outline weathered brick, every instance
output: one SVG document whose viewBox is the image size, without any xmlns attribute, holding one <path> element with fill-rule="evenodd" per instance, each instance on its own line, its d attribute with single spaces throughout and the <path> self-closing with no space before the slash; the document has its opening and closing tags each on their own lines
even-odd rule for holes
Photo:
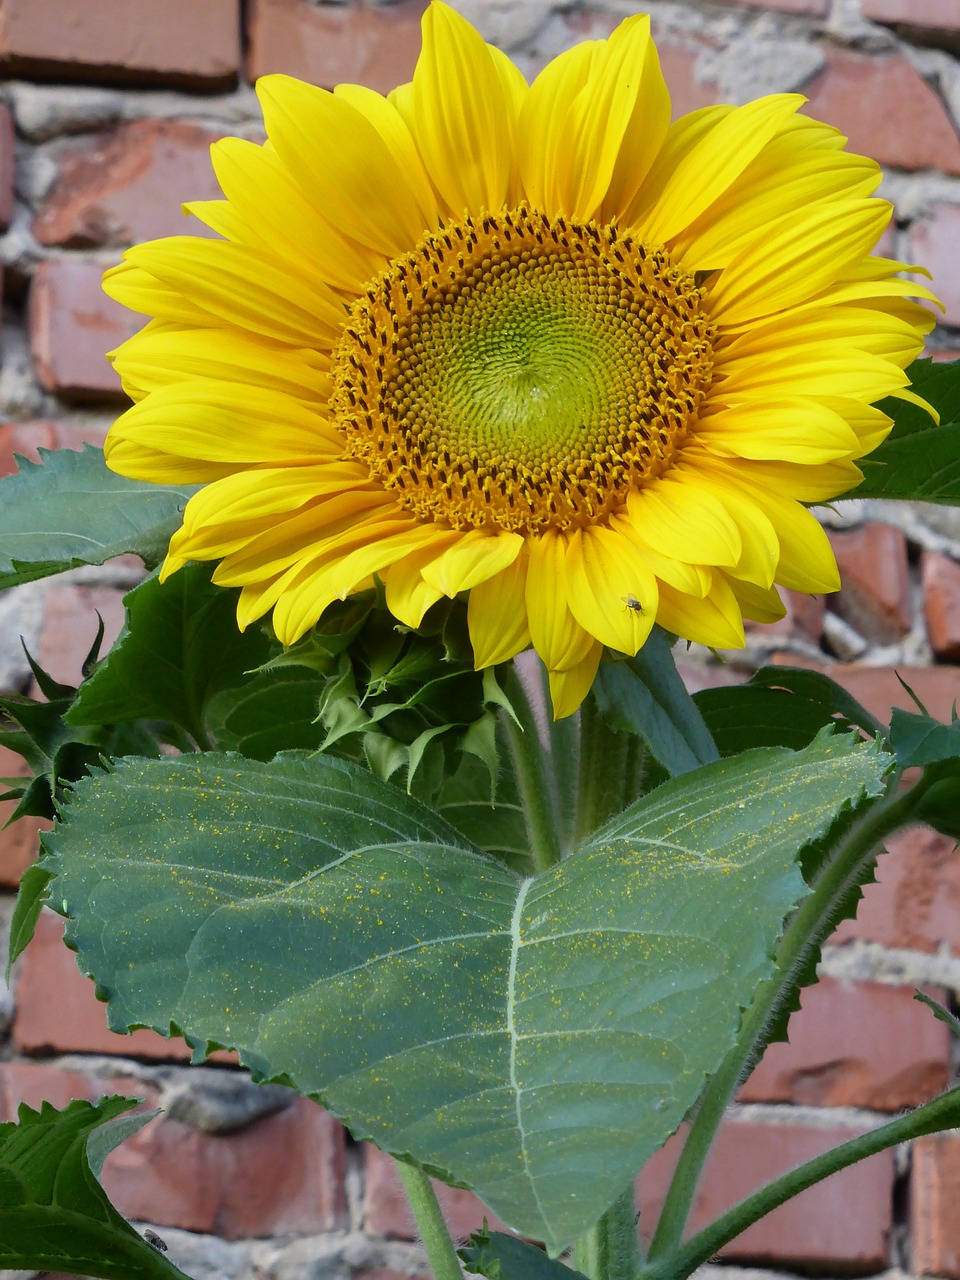
<svg viewBox="0 0 960 1280">
<path fill-rule="evenodd" d="M 58 158 L 58 180 L 33 222 L 33 233 L 41 244 L 77 248 L 96 246 L 122 246 L 176 234 L 213 235 L 198 219 L 185 220 L 181 201 L 214 199 L 222 197 L 210 163 L 209 146 L 222 135 L 191 124 L 168 120 L 137 120 L 110 132 L 91 135 L 71 144 Z"/>
<path fill-rule="evenodd" d="M 863 17 L 883 23 L 904 24 L 912 28 L 925 27 L 938 31 L 960 31 L 960 10 L 955 0 L 860 0 Z"/>
<path fill-rule="evenodd" d="M 909 261 L 921 264 L 931 273 L 933 289 L 943 304 L 944 310 L 940 318 L 948 325 L 960 325 L 960 273 L 957 269 L 956 247 L 960 236 L 960 206 L 937 202 L 932 205 L 928 216 L 914 221 L 909 230 Z"/>
<path fill-rule="evenodd" d="M 917 1105 L 943 1091 L 949 1076 L 950 1032 L 913 998 L 913 990 L 871 983 L 849 984 L 824 979 L 801 992 L 802 1009 L 790 1017 L 789 1041 L 772 1044 L 739 1092 L 742 1102 L 785 1102 L 814 1106 L 856 1106 L 891 1112 Z"/>
<path fill-rule="evenodd" d="M 828 10 L 829 0 L 717 0 L 722 4 L 736 5 L 794 14 L 802 14 L 817 17 L 826 17 Z"/>
<path fill-rule="evenodd" d="M 0 232 L 8 227 L 12 218 L 14 197 L 15 162 L 14 149 L 14 132 L 12 115 L 7 107 L 0 105 Z"/>
<path fill-rule="evenodd" d="M 128 1218 L 217 1235 L 228 1239 L 324 1231 L 341 1225 L 345 1213 L 343 1128 L 316 1104 L 298 1097 L 291 1105 L 230 1133 L 206 1133 L 160 1114 L 108 1155 L 102 1177 L 104 1189 L 118 1210 Z M 158 1092 L 140 1078 L 125 1075 L 119 1062 L 116 1076 L 94 1076 L 41 1063 L 0 1063 L 0 1119 L 14 1119 L 21 1100 L 36 1110 L 44 1100 L 61 1109 L 74 1097 L 90 1100 L 115 1092 L 146 1099 L 140 1108 L 157 1106 Z"/>
<path fill-rule="evenodd" d="M 239 0 L 165 0 L 165 4 L 130 5 L 127 0 L 87 0 L 82 4 L 64 4 L 62 0 L 4 0 L 0 10 L 0 74 L 35 79 L 57 79 L 138 84 L 160 83 L 205 90 L 225 89 L 235 82 L 240 60 Z"/>
<path fill-rule="evenodd" d="M 774 623 L 761 623 L 745 620 L 745 626 L 748 632 L 757 634 L 759 639 L 781 637 L 799 638 L 816 643 L 820 641 L 827 598 L 822 595 L 809 595 L 780 587 L 779 592 L 786 609 L 785 617 Z"/>
<path fill-rule="evenodd" d="M 410 79 L 421 47 L 420 21 L 427 0 L 404 0 L 388 5 L 364 3 L 345 5 L 316 5 L 307 0 L 251 0 L 247 29 L 248 37 L 247 74 L 251 81 L 267 73 L 284 72 L 328 88 L 340 83 L 360 83 L 384 93 Z"/>
<path fill-rule="evenodd" d="M 944 661 L 957 661 L 960 657 L 960 564 L 952 558 L 925 550 L 922 559 L 921 572 L 924 597 L 924 613 L 929 641 L 936 656 Z"/>
<path fill-rule="evenodd" d="M 919 1274 L 929 1274 L 960 1280 L 960 1215 L 956 1212 L 960 1199 L 960 1138 L 954 1134 L 940 1133 L 922 1137 L 913 1142 L 910 1190 L 910 1223 L 912 1239 L 912 1271 Z"/>
<path fill-rule="evenodd" d="M 121 589 L 56 582 L 48 586 L 44 599 L 44 624 L 37 659 L 41 667 L 56 680 L 77 687 L 81 681 L 83 664 L 97 635 L 98 617 L 103 620 L 104 632 L 101 654 L 107 652 L 119 634 L 125 618 Z"/>
<path fill-rule="evenodd" d="M 885 946 L 935 953 L 944 945 L 960 954 L 960 858 L 956 851 L 956 842 L 923 826 L 916 826 L 897 833 L 886 841 L 887 852 L 879 858 L 876 883 L 865 886 L 856 919 L 840 924 L 831 941 L 838 944 L 860 939 Z"/>
<path fill-rule="evenodd" d="M 938 168 L 950 174 L 960 174 L 960 139 L 944 103 L 906 58 L 895 55 L 873 55 L 829 48 L 826 67 L 802 88 L 809 100 L 803 111 L 840 129 L 849 139 L 849 149 L 869 156 L 883 164 L 911 171 L 927 167 Z M 898 106 L 894 113 L 888 108 L 894 100 Z"/>
<path fill-rule="evenodd" d="M 40 458 L 39 450 L 52 450 L 62 448 L 81 449 L 84 444 L 102 445 L 105 434 L 105 428 L 83 422 L 34 420 L 23 422 L 11 422 L 0 424 L 0 477 L 12 474 L 18 470 L 16 458 L 22 458 L 35 462 Z"/>
<path fill-rule="evenodd" d="M 104 354 L 143 327 L 144 318 L 131 312 L 105 295 L 101 288 L 102 268 L 99 264 L 58 260 L 39 263 L 30 292 L 29 313 L 31 348 L 38 378 L 44 388 L 66 399 L 81 402 L 119 399 L 122 395 L 119 379 Z"/>
<path fill-rule="evenodd" d="M 61 942 L 62 922 L 52 913 L 45 910 L 40 917 L 34 937 L 23 953 L 16 991 L 16 1011 L 13 1029 L 13 1042 L 22 1053 L 37 1054 L 54 1051 L 99 1053 L 171 1060 L 187 1060 L 191 1056 L 188 1046 L 179 1038 L 168 1040 L 149 1030 L 137 1030 L 128 1035 L 119 1035 L 106 1028 L 106 1007 L 96 999 L 93 983 L 80 974 L 74 954 Z M 236 1062 L 235 1056 L 218 1051 L 211 1061 Z"/>
<path fill-rule="evenodd" d="M 36 856 L 40 831 L 49 828 L 49 822 L 33 816 L 22 817 L 9 826 L 4 826 L 10 819 L 16 807 L 16 801 L 0 801 L 0 888 L 16 888 L 23 872 Z M 0 777 L 30 777 L 30 772 L 20 756 L 0 745 Z"/>
<path fill-rule="evenodd" d="M 716 104 L 721 98 L 720 90 L 714 82 L 705 80 L 699 72 L 697 54 L 691 49 L 668 40 L 658 42 L 658 52 L 663 73 L 670 92 L 672 115 L 674 119 L 703 107 Z"/>
<path fill-rule="evenodd" d="M 791 1268 L 854 1271 L 878 1270 L 887 1264 L 894 1175 L 893 1152 L 886 1151 L 845 1169 L 801 1193 L 752 1226 L 720 1252 L 722 1259 Z M 823 1128 L 733 1117 L 721 1126 L 691 1211 L 691 1231 L 703 1227 L 764 1184 L 864 1131 L 839 1125 Z M 641 1232 L 648 1238 L 656 1222 L 682 1143 L 679 1134 L 649 1161 L 637 1182 Z"/>
<path fill-rule="evenodd" d="M 909 631 L 911 622 L 910 583 L 905 539 L 898 529 L 887 524 L 872 523 L 844 532 L 831 532 L 829 536 L 836 557 L 843 589 L 830 598 L 830 607 L 869 640 L 879 643 L 887 643 L 899 639 Z"/>
<path fill-rule="evenodd" d="M 290 1106 L 229 1134 L 209 1134 L 162 1116 L 145 1126 L 113 1152 L 103 1168 L 103 1188 L 126 1217 L 234 1239 L 290 1233 L 315 1233 L 341 1225 L 345 1213 L 343 1129 L 316 1104 L 300 1097 Z"/>
</svg>

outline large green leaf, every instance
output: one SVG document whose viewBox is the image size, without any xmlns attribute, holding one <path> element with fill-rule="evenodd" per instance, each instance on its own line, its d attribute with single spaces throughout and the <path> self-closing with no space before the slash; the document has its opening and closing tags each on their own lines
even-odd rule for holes
<svg viewBox="0 0 960 1280">
<path fill-rule="evenodd" d="M 61 826 L 46 838 L 47 866 L 57 877 L 50 898 L 69 915 L 66 936 L 110 1003 L 110 1026 L 179 1029 L 202 1051 L 213 1045 L 236 1047 L 257 1078 L 277 1078 L 322 1101 L 356 1133 L 446 1179 L 472 1187 L 509 1226 L 558 1250 L 591 1225 L 678 1124 L 733 1041 L 742 1008 L 768 973 L 781 922 L 805 892 L 795 854 L 865 790 L 875 790 L 887 761 L 874 745 L 826 735 L 801 753 L 763 749 L 689 773 L 638 801 L 552 870 L 526 880 L 471 846 L 430 809 L 347 762 L 292 753 L 267 764 L 213 754 L 123 764 L 77 785 Z"/>
<path fill-rule="evenodd" d="M 21 1103 L 17 1122 L 0 1123 L 0 1269 L 52 1271 L 122 1280 L 185 1280 L 182 1273 L 128 1224 L 109 1202 L 96 1179 L 106 1154 L 156 1113 L 116 1119 L 135 1105 L 135 1100 L 114 1096 L 93 1104 L 77 1100 L 60 1112 L 45 1102 L 38 1113 Z"/>
<path fill-rule="evenodd" d="M 200 741 L 206 739 L 206 706 L 213 696 L 225 688 L 245 682 L 246 674 L 266 661 L 271 651 L 271 640 L 256 626 L 241 633 L 236 622 L 236 594 L 212 584 L 210 566 L 189 564 L 163 583 L 154 575 L 123 597 L 127 615 L 124 627 L 113 649 L 81 687 L 66 720 L 68 724 L 91 725 L 138 719 L 161 719 L 178 724 Z"/>
<path fill-rule="evenodd" d="M 843 497 L 921 500 L 951 504 L 960 503 L 960 361 L 936 364 L 929 360 L 918 360 L 908 368 L 913 391 L 928 401 L 940 414 L 939 425 L 919 406 L 894 398 L 883 401 L 879 406 L 895 420 L 889 437 L 860 464 L 864 474 L 863 483 Z"/>
<path fill-rule="evenodd" d="M 170 536 L 179 525 L 183 508 L 195 488 L 133 481 L 107 470 L 101 450 L 88 446 L 81 450 L 41 451 L 41 464 L 22 460 L 19 472 L 0 481 L 0 589 L 85 565 L 98 565 L 122 553 L 136 553 L 151 567 L 163 557 Z"/>
<path fill-rule="evenodd" d="M 469 1274 L 478 1274 L 490 1280 L 588 1280 L 582 1273 L 548 1257 L 542 1250 L 526 1242 L 499 1232 L 489 1232 L 485 1224 L 480 1232 L 472 1234 L 469 1243 L 457 1251 Z"/>
</svg>

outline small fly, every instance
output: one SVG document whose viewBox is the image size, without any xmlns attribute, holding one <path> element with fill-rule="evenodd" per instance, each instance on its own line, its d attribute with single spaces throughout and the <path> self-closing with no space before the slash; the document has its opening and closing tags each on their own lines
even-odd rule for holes
<svg viewBox="0 0 960 1280">
<path fill-rule="evenodd" d="M 165 1241 L 155 1232 L 150 1229 L 144 1229 L 144 1239 L 155 1249 L 160 1252 L 168 1252 L 168 1247 Z"/>
<path fill-rule="evenodd" d="M 635 595 L 628 594 L 621 597 L 625 604 L 626 608 L 638 614 L 643 615 L 645 611 L 641 603 Z"/>
</svg>

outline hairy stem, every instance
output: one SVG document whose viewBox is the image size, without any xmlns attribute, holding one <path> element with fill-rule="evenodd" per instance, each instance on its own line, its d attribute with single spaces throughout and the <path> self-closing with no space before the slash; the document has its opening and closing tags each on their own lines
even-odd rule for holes
<svg viewBox="0 0 960 1280">
<path fill-rule="evenodd" d="M 575 1243 L 573 1261 L 574 1267 L 592 1280 L 637 1280 L 642 1271 L 642 1259 L 638 1243 L 637 1218 L 633 1190 L 631 1185 L 601 1218 L 593 1228 Z"/>
<path fill-rule="evenodd" d="M 421 1170 L 402 1161 L 395 1161 L 396 1167 L 413 1213 L 414 1219 L 433 1272 L 434 1280 L 462 1280 L 463 1274 L 453 1241 L 449 1234 L 430 1180 Z"/>
<path fill-rule="evenodd" d="M 908 821 L 925 787 L 924 781 L 902 796 L 890 795 L 876 804 L 843 838 L 822 871 L 812 891 L 789 922 L 777 952 L 775 974 L 761 988 L 745 1015 L 736 1043 L 706 1087 L 668 1191 L 649 1254 L 652 1263 L 675 1253 L 680 1243 L 702 1170 L 724 1112 L 771 1020 L 795 986 L 813 951 L 823 942 L 833 928 L 837 905 L 859 880 L 869 859 L 875 856 L 876 847 L 887 835 Z"/>
<path fill-rule="evenodd" d="M 558 804 L 553 777 L 549 767 L 549 756 L 541 740 L 535 714 L 528 692 L 515 669 L 511 669 L 506 679 L 506 691 L 517 718 L 504 717 L 505 734 L 525 816 L 532 858 L 536 871 L 543 871 L 558 862 L 562 853 L 559 829 L 556 819 Z"/>
</svg>

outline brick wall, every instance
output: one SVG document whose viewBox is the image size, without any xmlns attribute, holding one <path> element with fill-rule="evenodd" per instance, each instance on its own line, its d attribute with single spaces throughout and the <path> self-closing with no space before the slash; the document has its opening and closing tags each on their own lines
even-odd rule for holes
<svg viewBox="0 0 960 1280">
<path fill-rule="evenodd" d="M 99 441 L 123 400 L 104 354 L 139 324 L 99 292 L 100 273 L 131 242 L 185 230 L 178 201 L 217 195 L 206 156 L 208 143 L 225 133 L 261 136 L 250 81 L 263 72 L 286 71 L 326 85 L 353 79 L 383 90 L 409 77 L 419 44 L 420 0 L 201 0 L 0 0 L 0 261 L 3 271 L 3 361 L 0 367 L 0 473 L 13 469 L 13 454 Z M 396 1280 L 425 1272 L 391 1165 L 378 1152 L 354 1145 L 320 1110 L 279 1090 L 254 1091 L 229 1064 L 187 1069 L 183 1049 L 146 1031 L 117 1037 L 47 917 L 0 1002 L 0 1119 L 29 1104 L 127 1089 L 166 1110 L 112 1158 L 105 1179 L 122 1212 L 161 1231 L 180 1265 L 194 1276 Z M 882 247 L 891 254 L 928 265 L 947 310 L 930 348 L 942 358 L 960 351 L 960 0 L 649 0 L 677 112 L 772 91 L 801 90 L 817 113 L 884 165 L 897 218 Z M 917 984 L 948 1001 L 960 990 L 960 865 L 949 841 L 918 829 L 894 839 L 855 924 L 844 925 L 825 952 L 822 982 L 806 992 L 788 1044 L 773 1047 L 748 1081 L 722 1135 L 695 1209 L 702 1222 L 770 1176 L 940 1090 L 956 1073 L 948 1031 L 910 998 Z M 936 715 L 948 716 L 960 685 L 960 517 L 948 509 L 853 503 L 839 517 L 825 513 L 847 585 L 829 601 L 793 596 L 785 622 L 751 632 L 747 651 L 719 672 L 690 669 L 691 680 L 731 679 L 765 659 L 808 663 L 828 671 L 880 717 L 908 702 L 893 673 L 896 666 Z M 960 1278 L 960 1134 L 946 1134 L 874 1158 L 807 1192 L 729 1247 L 722 1262 L 831 1275 L 896 1271 Z M 75 681 L 101 612 L 110 638 L 121 624 L 120 594 L 137 576 L 126 560 L 0 596 L 0 688 L 28 687 L 18 634 L 56 677 Z M 458 6 L 529 73 L 573 41 L 607 34 L 622 15 L 644 7 L 626 0 L 459 0 Z M 36 823 L 26 819 L 0 835 L 0 918 L 8 921 L 16 878 L 34 853 Z M 649 1223 L 676 1153 L 671 1143 L 642 1174 L 639 1199 Z M 443 1204 L 461 1234 L 478 1224 L 481 1211 L 466 1192 L 443 1190 Z"/>
</svg>

